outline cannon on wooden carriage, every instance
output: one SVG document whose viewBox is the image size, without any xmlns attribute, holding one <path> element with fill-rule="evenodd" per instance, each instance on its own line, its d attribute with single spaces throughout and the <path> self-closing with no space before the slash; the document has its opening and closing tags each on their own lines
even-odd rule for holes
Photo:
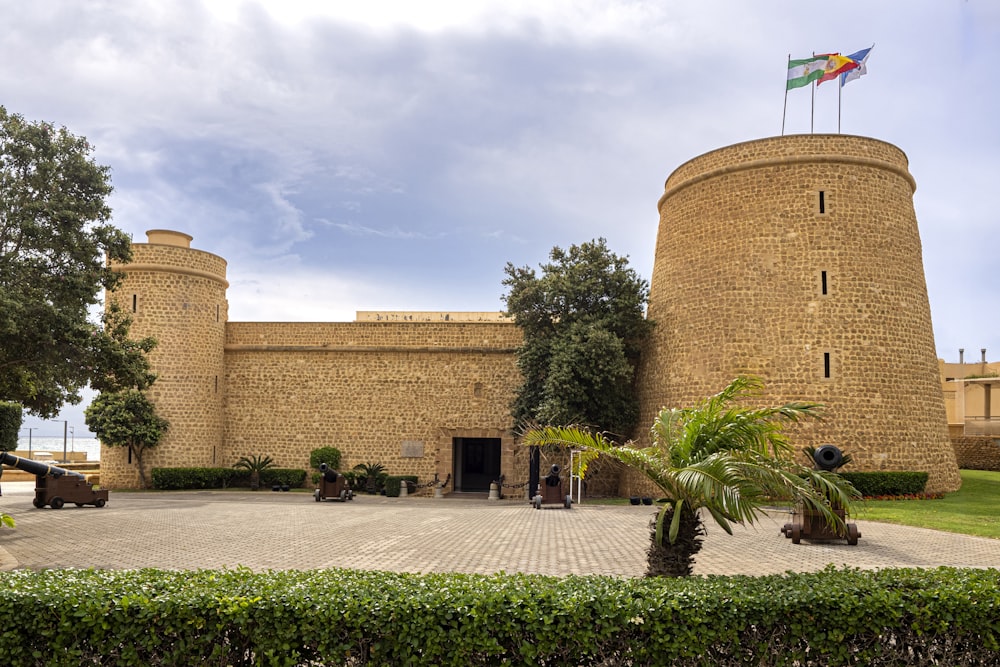
<svg viewBox="0 0 1000 667">
<path fill-rule="evenodd" d="M 572 497 L 568 494 L 564 494 L 562 482 L 560 476 L 561 468 L 558 464 L 553 464 L 550 469 L 549 473 L 542 479 L 537 493 L 531 501 L 535 509 L 541 509 L 542 504 L 558 504 L 567 509 L 571 509 L 572 505 Z"/>
<path fill-rule="evenodd" d="M 786 538 L 790 538 L 794 544 L 799 544 L 802 539 L 830 541 L 831 540 L 845 539 L 849 545 L 856 545 L 861 534 L 856 524 L 847 522 L 847 514 L 845 509 L 834 503 L 831 508 L 840 521 L 839 525 L 831 526 L 821 512 L 800 505 L 793 514 L 793 521 L 783 525 L 781 532 Z M 812 452 L 812 458 L 817 468 L 832 472 L 847 462 L 845 455 L 835 445 L 826 444 Z"/>
<path fill-rule="evenodd" d="M 319 487 L 315 489 L 314 494 L 315 501 L 319 502 L 323 500 L 337 500 L 343 502 L 353 500 L 354 496 L 353 490 L 349 488 L 349 484 L 347 479 L 343 474 L 333 470 L 325 463 L 321 463 L 319 468 L 321 474 Z"/>
<path fill-rule="evenodd" d="M 97 489 L 91 484 L 87 482 L 85 476 L 80 473 L 37 461 L 20 457 L 4 452 L 0 452 L 0 463 L 34 474 L 36 478 L 35 497 L 32 504 L 38 509 L 49 505 L 54 509 L 61 509 L 66 502 L 72 502 L 78 506 L 91 505 L 102 508 L 106 503 L 109 496 L 108 490 Z"/>
</svg>

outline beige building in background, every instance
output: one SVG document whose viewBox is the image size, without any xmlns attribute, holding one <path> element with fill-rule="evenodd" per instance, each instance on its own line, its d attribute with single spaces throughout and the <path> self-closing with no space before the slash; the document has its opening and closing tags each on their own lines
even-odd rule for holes
<svg viewBox="0 0 1000 667">
<path fill-rule="evenodd" d="M 963 468 L 991 470 L 1000 470 L 1000 362 L 986 362 L 986 349 L 981 349 L 979 362 L 965 362 L 964 350 L 959 350 L 959 363 L 949 363 L 939 360 L 940 374 L 948 419 L 949 433 L 959 466 Z"/>
<path fill-rule="evenodd" d="M 854 457 L 856 470 L 927 470 L 930 491 L 951 491 L 960 486 L 935 354 L 917 224 L 912 201 L 915 184 L 900 149 L 873 139 L 840 135 L 781 136 L 732 146 L 694 158 L 671 174 L 659 203 L 660 217 L 648 315 L 657 322 L 639 368 L 643 433 L 660 407 L 686 405 L 717 391 L 737 374 L 754 373 L 766 380 L 765 402 L 818 401 L 828 405 L 825 420 L 797 428 L 793 436 L 800 445 L 836 444 Z M 231 466 L 241 455 L 270 454 L 278 466 L 306 468 L 311 449 L 332 444 L 343 451 L 342 468 L 379 461 L 393 474 L 417 474 L 422 481 L 449 479 L 448 491 L 484 491 L 501 473 L 512 484 L 527 480 L 527 454 L 515 443 L 508 406 L 520 381 L 515 358 L 521 331 L 495 313 L 362 313 L 351 323 L 254 323 L 228 322 L 226 261 L 190 246 L 191 237 L 178 231 L 149 231 L 148 242 L 134 244 L 134 262 L 119 268 L 128 274 L 113 298 L 133 314 L 135 336 L 153 335 L 161 342 L 151 358 L 159 377 L 151 392 L 159 411 L 172 425 L 166 439 L 147 456 L 148 466 Z M 134 466 L 120 449 L 102 448 L 102 481 L 113 488 L 135 485 Z M 618 492 L 630 494 L 636 481 L 626 476 Z"/>
</svg>

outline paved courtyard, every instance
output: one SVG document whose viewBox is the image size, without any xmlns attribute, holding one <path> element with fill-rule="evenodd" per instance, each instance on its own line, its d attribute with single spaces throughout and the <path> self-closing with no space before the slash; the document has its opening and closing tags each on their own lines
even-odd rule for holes
<svg viewBox="0 0 1000 667">
<path fill-rule="evenodd" d="M 245 566 L 254 570 L 277 569 L 350 568 L 418 572 L 585 574 L 640 576 L 644 573 L 649 520 L 655 508 L 582 504 L 571 509 L 533 509 L 527 502 L 472 499 L 393 498 L 358 496 L 353 502 L 315 502 L 310 494 L 238 491 L 167 492 L 113 492 L 106 508 L 67 506 L 60 510 L 33 508 L 34 482 L 3 482 L 0 510 L 16 518 L 16 529 L 0 529 L 0 568 L 142 568 L 194 569 Z M 778 532 L 789 516 L 781 513 L 753 528 L 738 528 L 732 537 L 712 524 L 695 568 L 696 574 L 758 574 L 819 570 L 829 564 L 864 568 L 957 566 L 962 567 L 1000 567 L 1000 541 L 858 520 L 862 536 L 857 547 L 838 542 L 793 544 Z"/>
</svg>

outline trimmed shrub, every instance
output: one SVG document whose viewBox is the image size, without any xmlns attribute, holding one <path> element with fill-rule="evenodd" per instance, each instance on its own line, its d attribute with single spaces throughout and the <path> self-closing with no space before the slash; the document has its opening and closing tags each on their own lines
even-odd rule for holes
<svg viewBox="0 0 1000 667">
<path fill-rule="evenodd" d="M 0 451 L 12 451 L 17 450 L 18 432 L 22 423 L 22 406 L 18 403 L 0 401 Z"/>
<path fill-rule="evenodd" d="M 151 474 L 154 489 L 167 490 L 201 489 L 224 488 L 237 485 L 242 480 L 249 486 L 249 471 L 230 468 L 153 468 Z"/>
<path fill-rule="evenodd" d="M 671 579 L 582 576 L 419 574 L 338 570 L 252 572 L 248 569 L 187 571 L 135 570 L 15 570 L 5 573 L 0 593 L 0 652 L 7 666 L 100 664 L 109 666 L 205 664 L 228 665 L 435 665 L 465 667 L 479 665 L 671 665 L 772 666 L 955 664 L 1000 665 L 1000 569 L 838 570 L 831 567 L 820 572 L 756 577 L 745 576 Z"/>
<path fill-rule="evenodd" d="M 403 475 L 399 476 L 387 476 L 385 479 L 385 495 L 388 497 L 399 497 L 401 490 L 401 484 L 405 481 L 412 482 L 413 486 L 417 483 L 418 477 L 414 475 Z"/>
<path fill-rule="evenodd" d="M 276 484 L 285 485 L 291 488 L 300 488 L 304 486 L 306 477 L 306 470 L 300 469 L 269 468 L 260 472 L 260 483 L 262 487 L 270 487 Z"/>
<path fill-rule="evenodd" d="M 315 470 L 319 469 L 321 463 L 326 463 L 333 471 L 339 471 L 341 460 L 341 453 L 339 449 L 331 446 L 327 446 L 312 450 L 310 454 L 310 467 Z"/>
<path fill-rule="evenodd" d="M 865 497 L 918 495 L 923 493 L 928 479 L 928 473 L 924 472 L 892 471 L 874 471 L 872 472 L 842 472 L 838 474 L 848 481 Z"/>
</svg>

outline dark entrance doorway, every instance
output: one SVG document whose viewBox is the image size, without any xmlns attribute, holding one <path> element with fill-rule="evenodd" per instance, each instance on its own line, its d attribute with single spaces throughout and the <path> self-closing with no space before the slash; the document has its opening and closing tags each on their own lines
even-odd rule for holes
<svg viewBox="0 0 1000 667">
<path fill-rule="evenodd" d="M 501 442 L 500 438 L 453 438 L 454 456 L 454 468 L 455 490 L 462 492 L 488 492 L 490 483 L 498 479 L 500 475 Z"/>
</svg>

